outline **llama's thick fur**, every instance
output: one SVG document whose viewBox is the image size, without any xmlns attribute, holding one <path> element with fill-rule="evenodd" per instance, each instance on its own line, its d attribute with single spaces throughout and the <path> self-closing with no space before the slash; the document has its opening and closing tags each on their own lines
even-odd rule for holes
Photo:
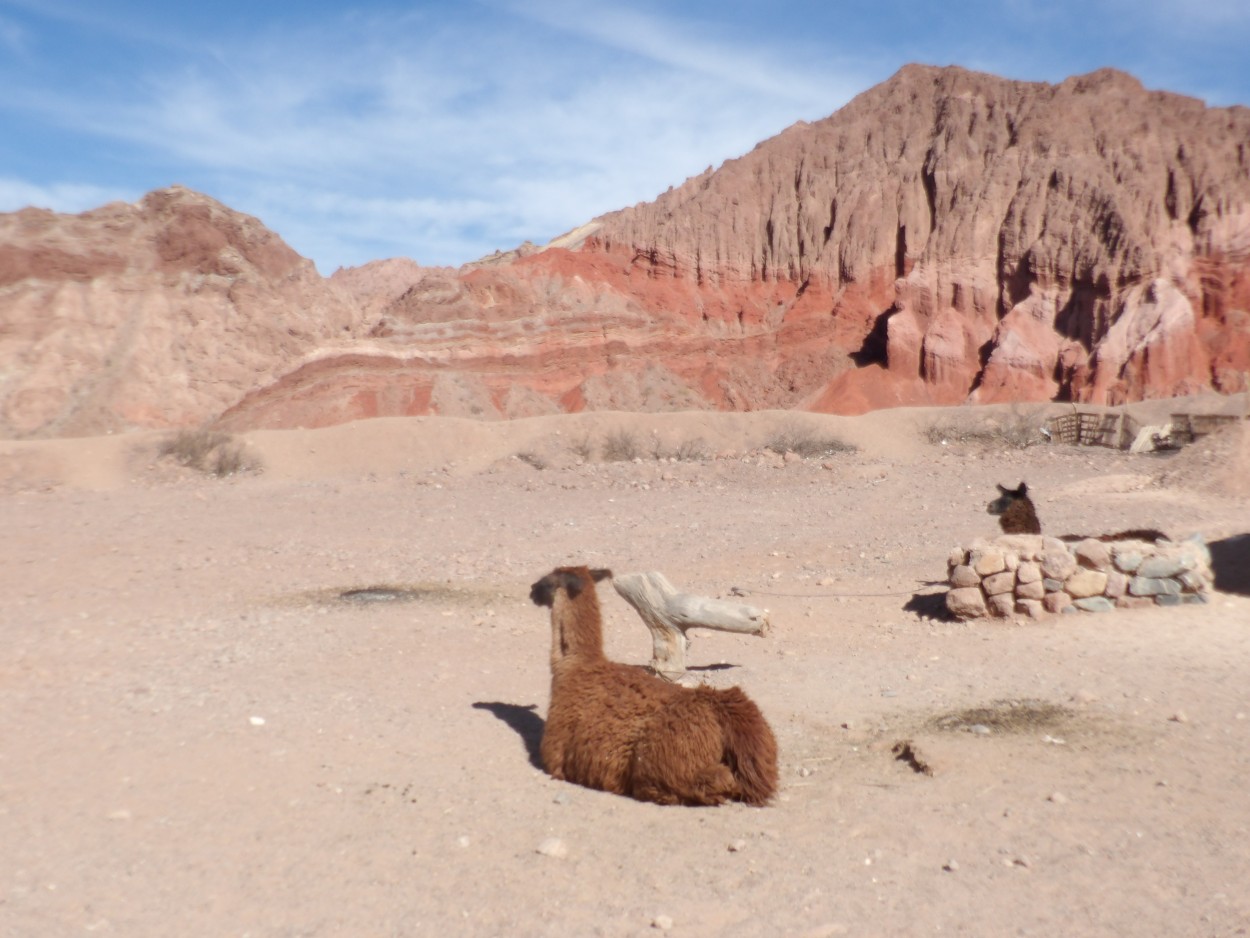
<svg viewBox="0 0 1250 938">
<path fill-rule="evenodd" d="M 638 667 L 609 661 L 603 653 L 602 618 L 594 583 L 610 576 L 610 571 L 563 566 L 532 585 L 531 600 L 552 610 L 551 698 L 540 749 L 543 766 L 552 777 L 589 787 L 667 805 L 717 805 L 731 799 L 762 806 L 774 796 L 778 780 L 776 739 L 759 709 L 741 689 L 689 688 L 667 682 Z"/>
<path fill-rule="evenodd" d="M 1021 482 L 1017 488 L 1012 490 L 997 484 L 1001 496 L 987 504 L 987 511 L 991 514 L 999 516 L 999 525 L 1005 534 L 1041 534 L 1041 527 L 1034 504 L 1028 495 L 1027 483 Z"/>
<path fill-rule="evenodd" d="M 1007 534 L 1042 534 L 1041 526 L 1034 505 L 1029 495 L 1026 483 L 1022 482 L 1014 491 L 998 484 L 1000 496 L 986 505 L 989 514 L 998 515 L 1001 529 Z M 1130 529 L 1110 534 L 1098 535 L 1094 538 L 1105 542 L 1127 540 L 1141 540 L 1153 543 L 1170 538 L 1158 529 Z M 1061 535 L 1060 540 L 1071 542 L 1085 540 L 1087 535 Z"/>
</svg>

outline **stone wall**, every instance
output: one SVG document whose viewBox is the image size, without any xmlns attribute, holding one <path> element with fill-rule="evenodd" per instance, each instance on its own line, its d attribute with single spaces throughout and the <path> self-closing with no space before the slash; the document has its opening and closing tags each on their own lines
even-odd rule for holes
<svg viewBox="0 0 1250 938">
<path fill-rule="evenodd" d="M 1181 542 L 1132 540 L 1104 541 L 1092 537 L 1074 542 L 1041 535 L 1003 535 L 991 540 L 977 539 L 970 547 L 953 549 L 948 561 L 950 589 L 946 598 L 948 611 L 962 619 L 1023 614 L 1038 618 L 1045 612 L 1103 612 L 1119 608 L 1204 602 L 1213 586 L 1210 552 L 1199 536 Z"/>
</svg>

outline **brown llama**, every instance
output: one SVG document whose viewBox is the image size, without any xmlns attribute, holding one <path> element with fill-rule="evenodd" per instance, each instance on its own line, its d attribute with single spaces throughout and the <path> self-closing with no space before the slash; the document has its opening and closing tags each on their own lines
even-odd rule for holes
<svg viewBox="0 0 1250 938">
<path fill-rule="evenodd" d="M 1026 483 L 1022 482 L 1016 489 L 1010 490 L 998 483 L 1000 497 L 987 504 L 988 513 L 999 516 L 1000 528 L 1007 534 L 1042 534 L 1041 527 L 1034 504 L 1029 496 Z M 1153 543 L 1170 538 L 1158 529 L 1131 529 L 1110 534 L 1098 535 L 1093 538 L 1105 542 L 1125 540 L 1141 540 Z M 1058 538 L 1066 542 L 1084 541 L 1088 536 L 1068 534 Z"/>
<path fill-rule="evenodd" d="M 1005 534 L 1041 534 L 1041 527 L 1034 504 L 1029 497 L 1026 483 L 1022 482 L 1014 491 L 998 484 L 1000 497 L 987 504 L 988 513 L 999 516 L 999 525 Z"/>
<path fill-rule="evenodd" d="M 688 688 L 662 680 L 641 668 L 607 660 L 603 651 L 601 612 L 594 583 L 612 576 L 609 570 L 593 570 L 583 567 L 560 567 L 533 584 L 530 595 L 535 604 L 551 608 L 551 698 L 539 752 L 545 769 L 554 778 L 663 805 L 718 805 L 730 799 L 763 806 L 775 795 L 778 779 L 776 739 L 759 709 L 741 689 Z"/>
</svg>

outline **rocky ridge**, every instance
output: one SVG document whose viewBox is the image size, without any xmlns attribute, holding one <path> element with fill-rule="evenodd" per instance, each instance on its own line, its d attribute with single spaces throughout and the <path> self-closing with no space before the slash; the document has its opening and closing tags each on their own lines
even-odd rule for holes
<svg viewBox="0 0 1250 938">
<path fill-rule="evenodd" d="M 647 203 L 597 218 L 541 249 L 528 245 L 457 269 L 427 268 L 403 259 L 379 261 L 324 278 L 257 220 L 178 187 L 71 218 L 32 209 L 0 217 L 0 435 L 49 436 L 213 422 L 227 428 L 322 426 L 370 416 L 428 414 L 502 418 L 587 409 L 657 410 L 798 408 L 849 414 L 891 405 L 1062 399 L 1105 403 L 1243 388 L 1250 368 L 1250 109 L 1210 109 L 1194 99 L 1146 90 L 1132 77 L 1108 69 L 1053 85 L 1012 81 L 956 68 L 909 66 L 823 121 L 798 125 Z"/>
</svg>

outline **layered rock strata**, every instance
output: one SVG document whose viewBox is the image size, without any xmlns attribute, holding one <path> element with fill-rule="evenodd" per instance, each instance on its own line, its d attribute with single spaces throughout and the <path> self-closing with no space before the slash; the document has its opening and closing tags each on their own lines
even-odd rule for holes
<svg viewBox="0 0 1250 938">
<path fill-rule="evenodd" d="M 909 66 L 822 121 L 802 123 L 649 202 L 593 219 L 542 249 L 529 244 L 458 269 L 425 267 L 397 258 L 323 277 L 257 220 L 177 187 L 73 217 L 31 209 L 0 217 L 0 436 L 52 436 L 213 422 L 225 428 L 319 426 L 378 415 L 440 414 L 494 419 L 583 409 L 800 408 L 851 414 L 885 406 L 1063 399 L 1098 404 L 1244 388 L 1250 371 L 1250 109 L 1205 107 L 1200 101 L 1145 89 L 1132 77 L 1108 69 L 1053 85 L 1013 81 L 959 69 Z"/>
</svg>

